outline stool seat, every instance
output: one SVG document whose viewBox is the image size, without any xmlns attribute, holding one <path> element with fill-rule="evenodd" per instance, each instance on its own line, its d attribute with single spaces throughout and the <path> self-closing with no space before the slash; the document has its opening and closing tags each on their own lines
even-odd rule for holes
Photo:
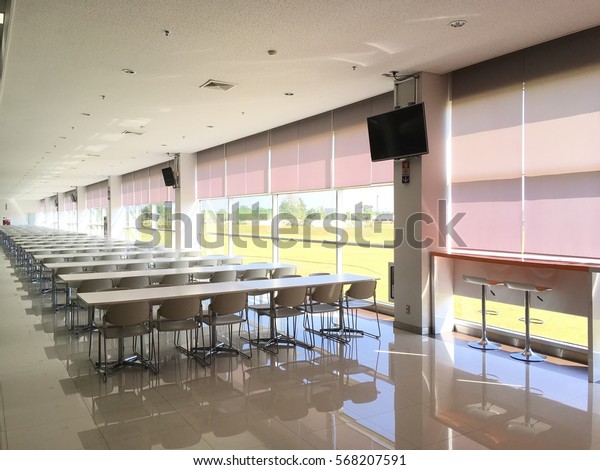
<svg viewBox="0 0 600 470">
<path fill-rule="evenodd" d="M 552 289 L 549 287 L 538 286 L 533 284 L 516 282 L 510 281 L 506 281 L 505 284 L 508 287 L 512 289 L 524 291 L 535 292 L 539 293 L 544 292 L 550 291 Z"/>
<path fill-rule="evenodd" d="M 523 351 L 519 352 L 511 353 L 510 357 L 517 360 L 528 362 L 543 362 L 546 358 L 546 356 L 533 352 L 531 348 L 531 344 L 530 323 L 544 323 L 540 320 L 530 318 L 530 297 L 531 293 L 542 293 L 552 290 L 548 287 L 540 286 L 529 283 L 516 282 L 512 281 L 504 282 L 508 288 L 521 291 L 525 293 L 525 317 L 522 319 L 525 324 L 525 347 Z"/>
<path fill-rule="evenodd" d="M 492 287 L 505 284 L 503 281 L 494 280 L 481 277 L 467 275 L 463 275 L 464 281 L 471 284 L 481 285 L 481 297 L 482 333 L 480 341 L 472 341 L 468 343 L 468 346 L 476 349 L 485 350 L 496 350 L 501 348 L 500 344 L 489 341 L 487 337 L 487 324 L 486 315 L 491 314 L 497 314 L 497 312 L 486 310 L 486 288 L 488 289 Z"/>
<path fill-rule="evenodd" d="M 472 276 L 464 275 L 463 277 L 464 281 L 468 283 L 480 285 L 484 285 L 488 287 L 492 287 L 505 284 L 504 281 L 503 281 L 488 279 L 481 277 Z"/>
</svg>

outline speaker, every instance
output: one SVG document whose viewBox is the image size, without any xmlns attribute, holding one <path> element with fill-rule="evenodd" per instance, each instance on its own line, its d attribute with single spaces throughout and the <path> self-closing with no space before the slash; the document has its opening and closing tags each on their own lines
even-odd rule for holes
<svg viewBox="0 0 600 470">
<path fill-rule="evenodd" d="M 164 184 L 167 186 L 176 186 L 176 180 L 175 176 L 171 167 L 167 167 L 162 169 L 163 178 L 164 180 Z"/>
<path fill-rule="evenodd" d="M 71 193 L 71 199 L 73 203 L 77 203 L 77 197 L 76 193 Z"/>
</svg>

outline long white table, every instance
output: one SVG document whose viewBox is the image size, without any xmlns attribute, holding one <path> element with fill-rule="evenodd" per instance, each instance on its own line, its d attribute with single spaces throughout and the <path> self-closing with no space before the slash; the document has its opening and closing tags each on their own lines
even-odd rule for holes
<svg viewBox="0 0 600 470">
<path fill-rule="evenodd" d="M 251 263 L 253 264 L 231 265 L 205 266 L 200 266 L 184 268 L 169 268 L 157 269 L 124 271 L 102 272 L 90 272 L 63 274 L 57 275 L 58 280 L 66 283 L 68 288 L 76 288 L 85 280 L 89 280 L 110 279 L 114 282 L 124 278 L 144 276 L 156 278 L 172 274 L 191 274 L 200 275 L 207 278 L 215 272 L 229 271 L 244 272 L 249 269 L 266 269 L 268 272 L 281 267 L 295 267 L 295 265 L 286 263 Z M 137 260 L 142 262 L 145 260 Z"/>
<path fill-rule="evenodd" d="M 376 280 L 372 277 L 352 274 L 338 274 L 334 275 L 327 275 L 296 277 L 262 280 L 188 284 L 189 285 L 150 288 L 83 293 L 79 295 L 80 302 L 91 310 L 97 306 L 132 302 L 145 301 L 151 304 L 160 304 L 163 300 L 172 299 L 198 297 L 206 299 L 223 294 L 245 292 L 250 295 L 254 293 L 259 294 L 270 292 L 292 287 L 302 287 L 307 288 L 325 285 L 340 284 L 346 285 L 361 281 Z M 339 300 L 340 331 L 343 331 L 342 296 Z"/>
</svg>

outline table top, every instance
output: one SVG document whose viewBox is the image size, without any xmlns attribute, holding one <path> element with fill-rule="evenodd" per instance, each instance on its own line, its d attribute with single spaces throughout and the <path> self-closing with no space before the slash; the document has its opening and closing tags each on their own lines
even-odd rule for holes
<svg viewBox="0 0 600 470">
<path fill-rule="evenodd" d="M 79 299 L 88 306 L 124 303 L 139 301 L 147 301 L 153 303 L 158 303 L 167 299 L 197 297 L 209 298 L 216 295 L 239 292 L 246 292 L 250 294 L 254 292 L 274 291 L 291 287 L 314 287 L 322 285 L 340 284 L 350 284 L 356 282 L 376 279 L 368 276 L 352 274 L 337 274 L 335 275 L 327 275 L 296 277 L 263 280 L 189 284 L 181 286 L 155 287 L 140 289 L 120 290 L 84 293 L 79 294 Z"/>
<path fill-rule="evenodd" d="M 63 274 L 57 275 L 58 279 L 70 285 L 76 284 L 86 280 L 110 279 L 112 280 L 133 277 L 147 276 L 150 277 L 159 277 L 172 274 L 205 274 L 207 277 L 216 272 L 228 271 L 243 272 L 249 269 L 261 269 L 272 270 L 282 267 L 297 267 L 293 264 L 283 263 L 251 263 L 253 264 L 231 265 L 207 266 L 200 266 L 184 268 L 165 268 L 141 270 L 104 272 L 90 272 Z"/>
<path fill-rule="evenodd" d="M 432 252 L 430 256 L 435 257 L 447 258 L 466 261 L 473 261 L 508 265 L 531 268 L 542 268 L 572 271 L 596 271 L 600 269 L 600 263 L 596 264 L 592 263 L 567 261 L 568 260 L 546 260 L 530 258 L 522 258 L 515 256 L 499 256 L 479 254 L 460 253 Z"/>
<path fill-rule="evenodd" d="M 86 261 L 68 261 L 52 263 L 43 263 L 44 267 L 55 271 L 61 268 L 81 267 L 82 268 L 92 268 L 95 266 L 109 265 L 124 266 L 131 264 L 146 263 L 166 263 L 178 261 L 188 261 L 192 262 L 196 261 L 200 261 L 208 259 L 215 259 L 222 261 L 235 258 L 236 259 L 241 257 L 236 256 L 218 255 L 207 255 L 209 256 L 197 257 L 187 257 L 183 258 L 177 257 L 160 257 L 137 259 L 102 260 Z"/>
</svg>

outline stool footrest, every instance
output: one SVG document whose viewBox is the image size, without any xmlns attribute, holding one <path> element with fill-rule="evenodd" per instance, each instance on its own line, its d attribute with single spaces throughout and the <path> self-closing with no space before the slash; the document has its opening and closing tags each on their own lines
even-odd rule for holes
<svg viewBox="0 0 600 470">
<path fill-rule="evenodd" d="M 530 324 L 544 324 L 544 321 L 541 319 L 534 318 L 530 318 L 529 321 Z M 523 317 L 519 318 L 519 321 L 525 322 L 527 320 Z"/>
<path fill-rule="evenodd" d="M 494 310 L 486 310 L 485 314 L 494 316 L 499 315 L 499 312 Z M 477 311 L 479 312 L 477 313 L 482 313 L 481 309 Z"/>
</svg>

